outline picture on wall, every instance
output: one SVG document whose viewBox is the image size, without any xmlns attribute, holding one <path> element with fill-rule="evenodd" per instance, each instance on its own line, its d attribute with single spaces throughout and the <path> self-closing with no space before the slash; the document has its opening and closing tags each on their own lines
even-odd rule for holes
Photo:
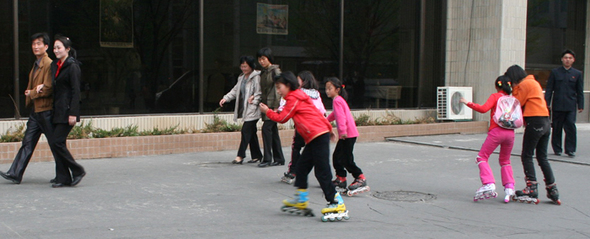
<svg viewBox="0 0 590 239">
<path fill-rule="evenodd" d="M 286 35 L 288 34 L 288 5 L 278 5 L 261 3 L 257 3 L 257 16 L 256 25 L 257 33 L 260 34 Z"/>
<path fill-rule="evenodd" d="M 133 0 L 100 0 L 100 47 L 123 48 L 133 48 Z"/>
</svg>

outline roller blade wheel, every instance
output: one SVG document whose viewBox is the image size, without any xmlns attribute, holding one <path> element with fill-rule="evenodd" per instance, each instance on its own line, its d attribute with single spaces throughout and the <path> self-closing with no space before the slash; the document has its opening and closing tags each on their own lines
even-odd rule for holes
<svg viewBox="0 0 590 239">
<path fill-rule="evenodd" d="M 308 208 L 304 209 L 300 209 L 293 207 L 286 206 L 282 206 L 281 209 L 282 212 L 284 212 L 296 215 L 313 217 L 315 216 L 311 209 Z"/>
<path fill-rule="evenodd" d="M 370 187 L 368 186 L 367 186 L 354 190 L 351 191 L 351 190 L 346 191 L 346 195 L 350 197 L 354 196 L 361 193 L 368 192 L 370 191 Z"/>
</svg>

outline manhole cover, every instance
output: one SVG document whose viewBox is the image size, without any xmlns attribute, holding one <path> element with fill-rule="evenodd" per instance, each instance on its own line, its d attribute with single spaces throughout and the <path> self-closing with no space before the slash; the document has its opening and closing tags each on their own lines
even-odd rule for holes
<svg viewBox="0 0 590 239">
<path fill-rule="evenodd" d="M 372 195 L 375 197 L 381 199 L 393 201 L 412 202 L 423 202 L 430 201 L 436 199 L 436 195 L 428 193 L 424 193 L 411 191 L 377 191 Z"/>
</svg>

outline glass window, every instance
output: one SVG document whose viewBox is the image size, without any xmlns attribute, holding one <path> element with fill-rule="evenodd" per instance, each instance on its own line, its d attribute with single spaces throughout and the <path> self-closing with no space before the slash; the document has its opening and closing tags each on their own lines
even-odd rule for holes
<svg viewBox="0 0 590 239">
<path fill-rule="evenodd" d="M 573 67 L 579 70 L 583 71 L 585 58 L 584 54 L 585 48 L 586 28 L 586 1 L 582 0 L 528 0 L 527 28 L 526 71 L 530 74 L 534 74 L 536 78 L 544 88 L 547 80 L 552 69 L 561 66 L 561 53 L 566 49 L 572 49 L 576 54 L 576 59 Z"/>
<path fill-rule="evenodd" d="M 35 60 L 30 48 L 29 36 L 37 32 L 48 32 L 51 38 L 58 33 L 69 36 L 82 64 L 82 115 L 103 115 L 199 112 L 200 80 L 204 83 L 202 99 L 205 113 L 219 109 L 218 101 L 235 85 L 240 72 L 238 59 L 245 54 L 255 56 L 260 47 L 271 47 L 276 63 L 284 71 L 300 72 L 310 70 L 319 81 L 326 106 L 331 108 L 331 101 L 325 97 L 323 80 L 327 77 L 340 75 L 340 0 L 312 1 L 288 0 L 226 0 L 204 0 L 204 61 L 203 80 L 199 78 L 199 1 L 169 1 L 129 0 L 99 0 L 95 1 L 75 0 L 19 1 L 20 92 L 24 92 L 28 81 L 28 74 Z M 435 107 L 436 86 L 444 84 L 444 11 L 446 1 L 426 1 L 426 7 L 419 6 L 422 1 L 377 0 L 373 1 L 344 1 L 344 48 L 343 83 L 349 94 L 349 103 L 352 108 Z M 9 118 L 14 117 L 14 108 L 7 94 L 14 94 L 12 64 L 2 64 L 0 74 L 0 117 Z M 12 37 L 12 10 L 10 2 L 3 1 L 0 10 L 0 32 Z M 12 62 L 14 58 L 12 51 L 2 51 L 0 55 L 3 62 Z M 26 116 L 23 94 L 19 110 Z M 14 44 L 3 40 L 4 49 L 11 49 Z M 220 110 L 233 111 L 231 104 Z M 50 45 L 49 56 L 55 58 Z"/>
</svg>

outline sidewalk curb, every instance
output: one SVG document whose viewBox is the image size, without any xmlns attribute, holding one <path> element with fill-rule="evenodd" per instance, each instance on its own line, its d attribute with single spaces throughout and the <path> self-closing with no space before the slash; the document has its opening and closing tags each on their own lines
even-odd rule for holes
<svg viewBox="0 0 590 239">
<path fill-rule="evenodd" d="M 461 150 L 468 151 L 479 152 L 480 149 L 478 149 L 467 147 L 455 146 L 439 144 L 429 143 L 416 141 L 397 138 L 385 138 L 386 141 L 403 143 L 419 145 L 449 149 Z M 570 160 L 559 159 L 548 157 L 548 160 L 551 161 L 556 162 L 573 164 L 586 166 L 590 166 L 590 163 Z M 513 153 L 511 153 L 512 156 L 516 156 L 521 157 L 521 154 Z M 498 154 L 498 151 L 494 151 L 493 154 Z"/>
</svg>

